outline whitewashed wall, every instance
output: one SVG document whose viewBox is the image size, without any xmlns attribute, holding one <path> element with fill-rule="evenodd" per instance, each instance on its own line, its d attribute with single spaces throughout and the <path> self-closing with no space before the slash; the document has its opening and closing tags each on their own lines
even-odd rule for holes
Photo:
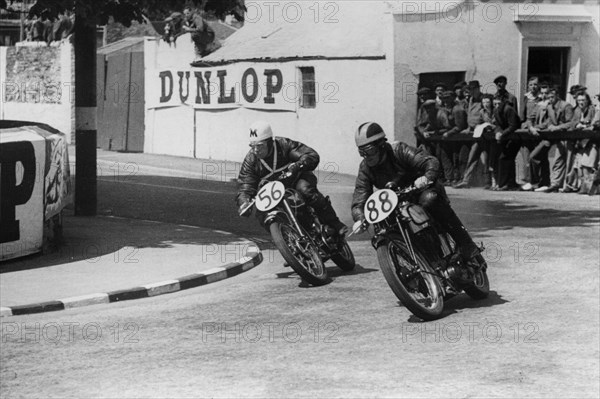
<svg viewBox="0 0 600 399">
<path fill-rule="evenodd" d="M 160 71 L 172 70 L 171 74 L 175 79 L 173 85 L 173 97 L 179 96 L 179 83 L 175 71 L 206 72 L 205 68 L 191 68 L 189 54 L 193 54 L 193 48 L 185 36 L 178 40 L 177 48 L 170 48 L 163 42 L 148 39 L 145 44 L 146 76 L 146 119 L 145 152 L 221 160 L 241 161 L 248 150 L 248 129 L 251 123 L 258 119 L 268 120 L 272 125 L 275 134 L 299 140 L 315 148 L 321 155 L 321 167 L 330 172 L 355 173 L 360 160 L 354 142 L 354 132 L 359 123 L 367 121 L 378 121 L 387 130 L 391 132 L 393 128 L 393 93 L 391 63 L 386 60 L 308 60 L 279 63 L 251 63 L 243 62 L 211 69 L 214 82 L 217 70 L 227 70 L 226 88 L 237 87 L 237 103 L 225 106 L 215 104 L 219 89 L 212 86 L 211 105 L 195 103 L 196 89 L 195 80 L 190 79 L 190 98 L 183 104 L 176 97 L 162 104 L 158 100 L 161 95 Z M 317 103 L 314 109 L 300 108 L 295 88 L 300 83 L 298 67 L 314 67 L 317 90 Z M 262 72 L 266 68 L 282 70 L 284 82 L 291 83 L 275 96 L 275 105 L 264 104 L 265 78 Z M 250 68 L 256 70 L 262 93 L 250 104 L 239 96 L 242 73 Z"/>
</svg>

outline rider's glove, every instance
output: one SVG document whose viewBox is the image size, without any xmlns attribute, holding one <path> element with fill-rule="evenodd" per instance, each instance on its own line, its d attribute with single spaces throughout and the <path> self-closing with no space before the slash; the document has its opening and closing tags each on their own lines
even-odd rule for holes
<svg viewBox="0 0 600 399">
<path fill-rule="evenodd" d="M 252 206 L 250 206 L 250 202 L 246 201 L 239 207 L 238 212 L 239 215 L 244 217 L 248 217 L 251 215 L 252 211 Z"/>
<path fill-rule="evenodd" d="M 397 190 L 398 188 L 398 187 L 397 183 L 393 181 L 390 181 L 386 183 L 385 186 L 386 189 Z"/>
<path fill-rule="evenodd" d="M 421 176 L 415 180 L 413 184 L 416 187 L 414 188 L 421 189 L 433 183 L 426 177 L 424 176 Z"/>
<path fill-rule="evenodd" d="M 368 224 L 365 219 L 361 219 L 357 221 L 356 221 L 353 226 L 352 229 L 352 233 L 354 234 L 358 234 L 362 233 L 367 230 Z"/>
<path fill-rule="evenodd" d="M 303 169 L 304 165 L 298 162 L 296 162 L 291 164 L 290 164 L 287 169 L 288 172 L 292 175 L 294 175 Z"/>
</svg>

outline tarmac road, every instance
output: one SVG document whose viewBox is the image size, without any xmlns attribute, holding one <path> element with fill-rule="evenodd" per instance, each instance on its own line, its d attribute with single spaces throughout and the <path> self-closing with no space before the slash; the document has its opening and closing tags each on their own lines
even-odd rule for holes
<svg viewBox="0 0 600 399">
<path fill-rule="evenodd" d="M 267 236 L 252 219 L 237 218 L 232 198 L 236 186 L 230 184 L 138 174 L 125 183 L 103 178 L 99 184 L 99 213 L 166 221 L 216 228 L 258 238 L 265 259 L 261 266 L 222 282 L 158 297 L 2 320 L 0 383 L 2 397 L 415 397 L 599 397 L 599 266 L 599 197 L 521 193 L 491 193 L 481 190 L 449 191 L 455 208 L 475 237 L 486 245 L 492 291 L 489 299 L 476 302 L 462 296 L 449 301 L 444 319 L 423 324 L 398 303 L 382 276 L 367 235 L 353 237 L 351 244 L 359 266 L 347 275 L 328 262 L 333 283 L 322 287 L 308 287 L 283 264 L 280 255 L 266 242 Z M 341 183 L 328 190 L 326 185 L 321 186 L 348 223 L 349 187 Z"/>
</svg>

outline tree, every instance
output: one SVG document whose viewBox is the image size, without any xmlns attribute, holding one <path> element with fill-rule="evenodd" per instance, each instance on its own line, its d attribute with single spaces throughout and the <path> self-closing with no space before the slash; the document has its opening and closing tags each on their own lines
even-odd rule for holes
<svg viewBox="0 0 600 399">
<path fill-rule="evenodd" d="M 62 10 L 75 10 L 74 46 L 75 58 L 75 89 L 76 151 L 75 214 L 82 216 L 95 216 L 97 211 L 96 149 L 97 145 L 96 114 L 96 25 L 105 25 L 110 17 L 128 27 L 132 21 L 144 22 L 144 15 L 155 9 L 166 9 L 177 10 L 182 8 L 180 0 L 36 0 L 29 13 L 34 15 L 45 11 L 53 18 Z M 243 0 L 186 0 L 185 5 L 190 5 L 211 12 L 219 18 L 224 19 L 226 15 L 231 14 L 240 21 L 244 20 L 245 5 Z M 8 4 L 16 1 L 0 0 L 0 9 L 6 9 Z"/>
</svg>

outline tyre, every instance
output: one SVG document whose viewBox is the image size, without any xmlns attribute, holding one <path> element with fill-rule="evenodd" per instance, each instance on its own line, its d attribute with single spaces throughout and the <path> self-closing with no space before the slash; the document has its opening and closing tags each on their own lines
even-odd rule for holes
<svg viewBox="0 0 600 399">
<path fill-rule="evenodd" d="M 480 263 L 481 267 L 474 275 L 472 284 L 464 287 L 464 291 L 473 299 L 486 299 L 489 295 L 489 281 L 486 270 L 487 269 L 487 265 L 485 261 L 481 255 L 479 255 L 478 260 Z"/>
<path fill-rule="evenodd" d="M 343 244 L 340 250 L 336 253 L 331 255 L 331 260 L 341 269 L 345 271 L 350 271 L 354 269 L 356 264 L 354 256 L 350 247 L 348 243 L 344 237 L 343 240 Z"/>
<path fill-rule="evenodd" d="M 319 250 L 311 240 L 302 238 L 298 232 L 292 227 L 285 223 L 273 222 L 269 227 L 271 235 L 275 245 L 283 257 L 296 273 L 303 279 L 310 284 L 317 286 L 328 284 L 328 280 L 327 271 L 319 254 Z"/>
<path fill-rule="evenodd" d="M 415 264 L 406 245 L 400 238 L 388 240 L 377 248 L 378 261 L 384 276 L 388 284 L 401 303 L 415 315 L 424 320 L 434 320 L 440 317 L 444 308 L 443 292 L 439 280 L 421 253 L 415 252 L 417 264 Z"/>
</svg>

